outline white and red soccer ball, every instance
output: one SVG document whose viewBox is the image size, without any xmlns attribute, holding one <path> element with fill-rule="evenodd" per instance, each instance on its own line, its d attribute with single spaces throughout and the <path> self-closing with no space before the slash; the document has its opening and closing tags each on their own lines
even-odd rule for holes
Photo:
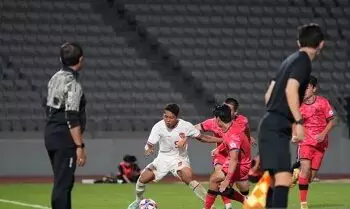
<svg viewBox="0 0 350 209">
<path fill-rule="evenodd" d="M 157 205 L 155 201 L 151 199 L 143 199 L 139 204 L 139 209 L 157 209 Z"/>
</svg>

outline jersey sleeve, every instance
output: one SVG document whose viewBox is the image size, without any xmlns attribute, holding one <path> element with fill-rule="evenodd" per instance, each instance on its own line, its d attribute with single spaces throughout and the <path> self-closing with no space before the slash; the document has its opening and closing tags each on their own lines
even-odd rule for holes
<svg viewBox="0 0 350 209">
<path fill-rule="evenodd" d="M 328 100 L 325 99 L 323 103 L 323 111 L 326 119 L 329 119 L 334 117 L 334 114 L 333 109 L 331 105 Z"/>
<path fill-rule="evenodd" d="M 306 59 L 302 58 L 299 59 L 301 60 L 296 60 L 292 67 L 289 77 L 290 78 L 292 78 L 298 81 L 300 85 L 301 84 L 306 82 L 304 81 L 308 81 L 310 76 L 311 70 L 310 72 L 311 68 L 310 69 L 309 64 Z"/>
<path fill-rule="evenodd" d="M 159 129 L 158 124 L 155 124 L 152 129 L 147 142 L 153 145 L 158 143 L 160 139 Z"/>
<path fill-rule="evenodd" d="M 73 128 L 80 125 L 80 121 L 79 112 L 81 98 L 83 95 L 83 93 L 81 85 L 74 79 L 72 80 L 66 84 L 65 89 L 65 95 L 66 99 L 65 106 L 65 110 L 66 114 L 65 115 L 67 123 L 69 128 Z"/>
<path fill-rule="evenodd" d="M 212 119 L 208 119 L 204 121 L 201 123 L 202 130 L 206 132 L 207 131 L 211 131 L 213 126 L 213 121 Z"/>
<path fill-rule="evenodd" d="M 200 131 L 197 129 L 196 129 L 194 125 L 190 123 L 188 123 L 188 130 L 186 136 L 191 137 L 198 137 L 200 135 Z"/>
<path fill-rule="evenodd" d="M 224 141 L 227 147 L 230 151 L 233 150 L 240 150 L 241 146 L 241 142 L 240 137 L 236 134 L 232 134 L 230 135 L 226 137 L 225 137 Z"/>
</svg>

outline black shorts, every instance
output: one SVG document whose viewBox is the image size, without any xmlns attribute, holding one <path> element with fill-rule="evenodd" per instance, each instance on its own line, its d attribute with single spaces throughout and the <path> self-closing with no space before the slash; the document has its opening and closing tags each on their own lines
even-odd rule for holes
<svg viewBox="0 0 350 209">
<path fill-rule="evenodd" d="M 263 170 L 272 172 L 272 174 L 286 171 L 290 172 L 291 164 L 290 141 L 292 134 L 292 124 L 285 116 L 275 113 L 267 113 L 260 122 L 259 127 L 259 131 L 258 135 L 259 141 L 259 152 L 261 160 L 261 166 Z"/>
</svg>

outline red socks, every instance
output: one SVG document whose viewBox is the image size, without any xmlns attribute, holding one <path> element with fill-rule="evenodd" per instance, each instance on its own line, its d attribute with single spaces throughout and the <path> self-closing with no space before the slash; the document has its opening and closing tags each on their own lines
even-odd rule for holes
<svg viewBox="0 0 350 209">
<path fill-rule="evenodd" d="M 204 206 L 205 209 L 211 209 L 211 206 L 213 206 L 217 195 L 215 191 L 209 190 L 208 189 L 207 197 L 206 195 Z"/>
<path fill-rule="evenodd" d="M 223 196 L 221 196 L 222 200 L 224 204 L 224 205 L 229 204 L 231 203 L 231 199 L 227 197 Z"/>
<path fill-rule="evenodd" d="M 310 179 L 306 178 L 299 177 L 299 188 L 300 202 L 307 202 L 307 197 L 309 184 L 309 180 Z"/>
</svg>

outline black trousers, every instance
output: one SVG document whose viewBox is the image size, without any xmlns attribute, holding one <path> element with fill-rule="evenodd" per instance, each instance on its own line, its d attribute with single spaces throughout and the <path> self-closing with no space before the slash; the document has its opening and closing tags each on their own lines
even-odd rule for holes
<svg viewBox="0 0 350 209">
<path fill-rule="evenodd" d="M 66 149 L 52 150 L 48 150 L 48 153 L 52 167 L 54 175 L 54 183 L 51 198 L 51 203 L 52 209 L 71 209 L 71 192 L 73 188 L 74 182 L 74 175 L 76 168 L 76 159 L 77 161 L 76 152 L 76 148 L 64 148 Z"/>
</svg>

